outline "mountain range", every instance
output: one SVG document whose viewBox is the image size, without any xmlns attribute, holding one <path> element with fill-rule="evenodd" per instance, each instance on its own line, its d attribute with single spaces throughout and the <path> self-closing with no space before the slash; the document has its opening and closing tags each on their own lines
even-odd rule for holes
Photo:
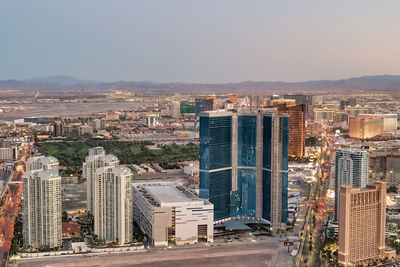
<svg viewBox="0 0 400 267">
<path fill-rule="evenodd" d="M 196 83 L 166 83 L 144 82 L 127 81 L 105 82 L 99 82 L 88 80 L 83 80 L 69 76 L 57 76 L 41 77 L 23 80 L 0 80 L 0 90 L 45 91 L 70 91 L 83 90 L 98 91 L 123 90 L 149 91 L 171 93 L 175 92 L 200 93 L 206 93 L 245 92 L 259 92 L 278 93 L 287 92 L 308 93 L 323 92 L 327 93 L 338 92 L 344 92 L 348 93 L 352 92 L 389 91 L 400 91 L 400 75 L 379 75 L 377 76 L 366 76 L 337 80 L 325 80 L 298 82 L 279 82 L 257 81 L 248 81 L 236 83 L 220 83 L 216 84 Z"/>
</svg>

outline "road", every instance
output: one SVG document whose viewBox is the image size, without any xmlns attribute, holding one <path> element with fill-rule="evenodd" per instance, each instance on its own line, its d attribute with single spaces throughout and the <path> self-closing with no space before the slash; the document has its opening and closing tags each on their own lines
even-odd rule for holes
<svg viewBox="0 0 400 267">
<path fill-rule="evenodd" d="M 8 171 L 1 173 L 1 180 L 4 180 L 4 186 L 1 191 L 0 194 L 0 199 L 3 199 L 3 197 L 5 193 L 7 190 L 7 186 L 12 177 L 14 173 L 13 171 Z"/>
<path fill-rule="evenodd" d="M 306 221 L 304 229 L 304 236 L 299 253 L 300 253 L 297 259 L 297 266 L 305 267 L 310 266 L 320 266 L 320 253 L 323 239 L 324 223 L 326 216 L 325 212 L 326 204 L 325 194 L 329 182 L 330 160 L 331 151 L 330 153 L 329 142 L 330 138 L 327 137 L 321 146 L 322 149 L 318 163 L 319 167 L 317 174 L 317 182 L 311 187 L 308 203 L 308 212 L 306 217 Z"/>
<path fill-rule="evenodd" d="M 17 260 L 15 264 L 10 264 L 11 266 L 20 267 L 24 267 L 53 266 L 51 267 L 66 266 L 77 267 L 82 266 L 86 267 L 95 266 L 173 266 L 271 266 L 269 267 L 293 266 L 293 259 L 287 252 L 281 241 L 273 240 L 267 241 L 259 241 L 256 243 L 247 243 L 231 245 L 192 247 L 180 247 L 169 249 L 152 249 L 141 252 L 134 252 L 116 253 L 97 255 L 64 256 L 51 258 L 31 259 L 23 259 Z"/>
<path fill-rule="evenodd" d="M 21 183 L 14 183 L 17 182 L 22 182 L 22 176 L 24 172 L 25 166 L 25 155 L 27 148 L 25 148 L 16 166 L 16 170 L 13 174 L 11 180 L 8 184 L 2 200 L 2 212 L 0 216 L 0 266 L 5 267 L 7 263 L 9 253 L 14 232 L 14 227 L 15 219 L 18 214 L 21 201 L 21 197 L 23 188 Z"/>
</svg>

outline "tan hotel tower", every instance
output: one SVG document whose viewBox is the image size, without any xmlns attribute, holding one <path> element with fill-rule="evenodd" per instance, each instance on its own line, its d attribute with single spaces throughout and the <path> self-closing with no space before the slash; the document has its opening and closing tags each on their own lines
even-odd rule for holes
<svg viewBox="0 0 400 267">
<path fill-rule="evenodd" d="M 378 180 L 373 186 L 369 186 L 365 189 L 353 188 L 350 186 L 341 186 L 340 192 L 339 241 L 339 266 L 351 266 L 368 263 L 368 262 L 379 258 L 390 257 L 385 250 L 386 196 L 386 183 Z"/>
</svg>

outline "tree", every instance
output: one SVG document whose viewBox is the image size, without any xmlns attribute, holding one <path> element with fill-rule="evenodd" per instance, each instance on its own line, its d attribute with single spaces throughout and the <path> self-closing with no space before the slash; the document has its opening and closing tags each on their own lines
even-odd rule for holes
<svg viewBox="0 0 400 267">
<path fill-rule="evenodd" d="M 68 215 L 66 211 L 63 211 L 62 214 L 62 222 L 67 222 L 68 220 Z"/>
<path fill-rule="evenodd" d="M 398 189 L 396 185 L 390 185 L 387 190 L 388 193 L 397 193 L 398 191 Z"/>
</svg>

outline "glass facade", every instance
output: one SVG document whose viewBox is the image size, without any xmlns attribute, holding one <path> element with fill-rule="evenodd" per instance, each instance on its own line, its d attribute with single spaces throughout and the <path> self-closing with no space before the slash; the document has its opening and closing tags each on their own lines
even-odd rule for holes
<svg viewBox="0 0 400 267">
<path fill-rule="evenodd" d="M 270 116 L 263 116 L 263 168 L 270 169 L 271 169 L 271 158 L 272 134 L 272 117 Z"/>
<path fill-rule="evenodd" d="M 287 209 L 288 203 L 288 173 L 282 173 L 281 177 L 282 179 L 282 196 L 281 200 L 282 208 L 281 215 L 282 219 L 281 221 L 282 223 L 286 223 L 287 221 L 288 207 Z"/>
<path fill-rule="evenodd" d="M 338 207 L 340 207 L 339 198 L 340 187 L 343 185 L 349 185 L 355 188 L 365 188 L 368 183 L 368 163 L 369 161 L 368 152 L 363 150 L 341 149 L 336 152 L 335 173 L 335 219 L 338 219 L 339 211 Z"/>
<path fill-rule="evenodd" d="M 238 140 L 237 144 L 238 148 L 237 147 L 238 155 L 238 166 L 256 167 L 256 162 L 257 130 L 257 116 L 238 116 Z"/>
<path fill-rule="evenodd" d="M 269 221 L 276 220 L 286 223 L 287 217 L 288 173 L 287 175 L 288 165 L 289 128 L 289 118 L 270 114 L 262 114 L 262 125 L 257 125 L 257 113 L 241 115 L 242 114 L 225 116 L 200 116 L 200 197 L 209 199 L 214 205 L 214 219 L 218 220 L 241 215 L 252 217 L 261 217 Z M 262 179 L 262 195 L 258 197 L 262 199 L 261 215 L 256 214 L 257 206 L 257 130 L 262 126 L 262 149 L 258 155 L 262 157 Z M 237 164 L 233 167 L 237 168 L 237 176 L 232 178 L 232 148 L 233 136 L 237 136 L 237 145 L 236 150 Z M 272 203 L 272 186 L 278 182 L 282 184 L 281 192 L 276 193 L 281 197 L 281 203 Z M 272 177 L 272 162 L 276 157 L 282 157 L 278 172 L 280 176 Z M 279 137 L 277 146 L 273 143 L 274 125 L 279 125 Z M 278 217 L 272 214 L 272 205 L 282 205 L 282 210 Z M 232 129 L 232 116 L 237 116 L 237 129 Z M 232 191 L 232 181 L 237 182 L 237 190 Z M 282 148 L 277 154 L 272 155 L 273 149 Z M 274 124 L 274 119 L 279 119 L 279 124 Z"/>
<path fill-rule="evenodd" d="M 209 173 L 209 200 L 214 206 L 214 219 L 217 220 L 230 217 L 230 202 L 231 184 L 232 170 L 227 170 Z"/>
<path fill-rule="evenodd" d="M 270 221 L 271 221 L 271 173 L 272 172 L 263 170 L 263 203 L 262 210 L 263 214 L 262 217 L 267 220 Z"/>
<path fill-rule="evenodd" d="M 288 169 L 288 158 L 289 136 L 289 118 L 287 117 L 280 117 L 280 127 L 281 133 L 280 135 L 282 147 L 282 164 L 281 168 L 283 171 L 287 171 Z M 285 223 L 287 222 L 287 216 L 288 194 L 288 174 L 287 172 L 282 172 L 282 177 L 281 175 L 282 181 L 282 212 L 281 214 L 282 218 L 282 222 Z"/>
<path fill-rule="evenodd" d="M 200 169 L 206 170 L 210 170 L 222 168 L 229 167 L 231 166 L 232 134 L 232 117 L 226 116 L 222 117 L 200 117 Z"/>
<path fill-rule="evenodd" d="M 272 154 L 271 156 L 272 150 L 272 116 L 264 115 L 263 118 L 263 168 L 268 170 L 263 170 L 263 204 L 262 209 L 263 213 L 262 217 L 267 220 L 271 222 L 271 162 Z"/>
<path fill-rule="evenodd" d="M 198 115 L 202 112 L 205 111 L 209 111 L 213 110 L 214 102 L 214 100 L 212 99 L 196 99 L 195 102 L 195 114 Z"/>
<path fill-rule="evenodd" d="M 181 114 L 190 113 L 195 113 L 195 103 L 186 102 L 182 102 L 180 105 L 180 112 Z"/>
<path fill-rule="evenodd" d="M 243 215 L 252 217 L 256 217 L 256 169 L 246 169 L 238 168 L 237 182 L 238 184 L 238 190 L 232 192 L 231 199 L 231 216 Z"/>
<path fill-rule="evenodd" d="M 218 169 L 230 167 L 232 166 L 231 154 L 232 154 L 232 116 L 223 116 L 219 117 L 200 117 L 200 170 L 211 171 L 209 172 L 200 171 L 200 183 L 199 194 L 201 198 L 207 198 L 214 206 L 214 219 L 216 220 L 229 217 L 230 213 L 230 198 L 232 174 L 231 169 L 225 170 L 218 170 Z"/>
</svg>

